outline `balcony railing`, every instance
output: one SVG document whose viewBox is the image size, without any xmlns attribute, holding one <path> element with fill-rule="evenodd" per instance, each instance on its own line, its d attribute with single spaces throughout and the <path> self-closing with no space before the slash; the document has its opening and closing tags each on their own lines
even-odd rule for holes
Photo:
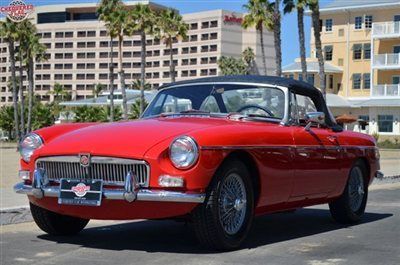
<svg viewBox="0 0 400 265">
<path fill-rule="evenodd" d="M 400 21 L 396 22 L 385 22 L 373 23 L 372 33 L 373 37 L 395 37 L 400 36 Z"/>
<path fill-rule="evenodd" d="M 374 55 L 373 62 L 373 67 L 384 68 L 395 68 L 400 67 L 400 53 L 395 53 L 393 54 L 382 54 Z"/>
<path fill-rule="evenodd" d="M 399 97 L 400 95 L 400 84 L 386 84 L 382 85 L 377 85 L 373 86 L 372 91 L 372 96 L 375 97 L 387 97 L 385 96 L 391 97 L 396 96 L 394 97 Z"/>
</svg>

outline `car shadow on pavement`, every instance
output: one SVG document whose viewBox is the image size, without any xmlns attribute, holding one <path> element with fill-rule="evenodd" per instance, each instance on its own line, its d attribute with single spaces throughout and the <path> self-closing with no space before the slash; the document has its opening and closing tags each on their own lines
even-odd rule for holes
<svg viewBox="0 0 400 265">
<path fill-rule="evenodd" d="M 104 226 L 87 228 L 78 235 L 70 237 L 43 235 L 37 236 L 41 239 L 55 242 L 61 244 L 66 244 L 79 245 L 88 248 L 112 250 L 134 250 L 150 252 L 187 253 L 191 254 L 196 253 L 200 254 L 213 253 L 199 246 L 190 225 L 180 222 L 167 220 L 159 221 L 147 221 L 143 221 Z M 254 248 L 258 247 L 313 235 L 332 231 L 349 227 L 335 223 L 330 216 L 329 210 L 321 209 L 306 208 L 298 210 L 293 213 L 284 213 L 272 214 L 256 218 L 253 226 L 248 238 L 241 248 L 243 249 Z M 393 216 L 393 214 L 371 213 L 366 213 L 361 223 L 355 225 L 356 226 L 378 221 Z"/>
</svg>

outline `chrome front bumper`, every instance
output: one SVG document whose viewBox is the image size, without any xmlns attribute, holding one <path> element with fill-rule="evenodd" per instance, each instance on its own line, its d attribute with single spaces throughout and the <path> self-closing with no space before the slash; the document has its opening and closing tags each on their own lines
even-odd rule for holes
<svg viewBox="0 0 400 265">
<path fill-rule="evenodd" d="M 141 189 L 137 183 L 135 175 L 129 172 L 125 181 L 125 185 L 123 189 L 103 189 L 103 198 L 110 200 L 123 200 L 128 202 L 139 201 L 151 201 L 170 202 L 201 203 L 205 201 L 205 194 L 201 193 L 190 193 L 159 190 Z M 59 197 L 60 191 L 59 186 L 50 186 L 44 171 L 38 168 L 34 173 L 32 185 L 26 185 L 22 182 L 15 185 L 14 187 L 14 191 L 19 194 L 24 194 L 36 197 L 36 198 L 40 199 L 44 197 Z"/>
</svg>

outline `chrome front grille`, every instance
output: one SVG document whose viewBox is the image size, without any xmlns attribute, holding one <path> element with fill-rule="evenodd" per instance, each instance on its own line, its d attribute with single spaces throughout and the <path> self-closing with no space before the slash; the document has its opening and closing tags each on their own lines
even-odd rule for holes
<svg viewBox="0 0 400 265">
<path fill-rule="evenodd" d="M 90 166 L 85 168 L 80 165 L 79 156 L 55 156 L 40 158 L 36 161 L 36 168 L 41 168 L 45 170 L 49 180 L 59 182 L 61 178 L 70 179 L 99 179 L 103 180 L 105 185 L 113 185 L 124 186 L 125 178 L 128 172 L 134 172 L 138 179 L 140 186 L 144 187 L 148 187 L 149 183 L 149 176 L 150 172 L 148 164 L 145 161 L 119 158 L 92 156 Z"/>
</svg>

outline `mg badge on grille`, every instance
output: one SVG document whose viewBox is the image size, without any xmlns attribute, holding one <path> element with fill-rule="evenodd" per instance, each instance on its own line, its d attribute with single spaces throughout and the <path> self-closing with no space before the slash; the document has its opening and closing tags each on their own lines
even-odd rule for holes
<svg viewBox="0 0 400 265">
<path fill-rule="evenodd" d="M 79 159 L 80 165 L 83 167 L 89 167 L 90 165 L 90 154 L 80 154 L 79 157 L 80 155 Z"/>
</svg>

